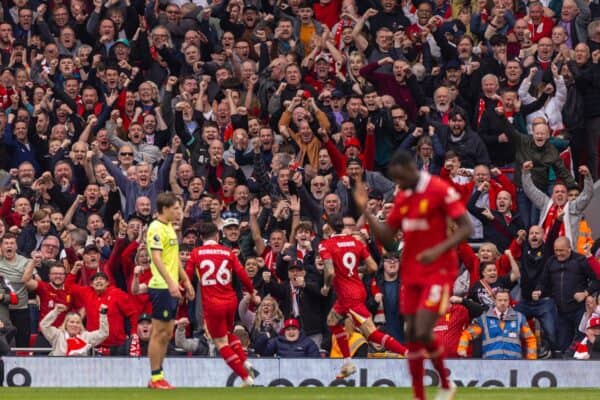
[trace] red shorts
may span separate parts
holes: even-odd
[[[363,302],[349,303],[342,303],[337,300],[333,306],[333,310],[338,314],[342,316],[350,316],[358,327],[364,323],[367,319],[371,318],[371,313]]]
[[[227,303],[219,303],[203,304],[204,316],[207,331],[211,338],[220,338],[225,337],[232,331],[234,324],[238,305],[236,300]]]
[[[405,284],[402,285],[400,291],[400,313],[404,315],[412,315],[416,314],[417,310],[423,309],[440,315],[446,312],[452,285],[446,277],[437,277],[426,282]]]

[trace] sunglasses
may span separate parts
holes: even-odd
[[[118,154],[121,156],[133,156],[133,152],[124,152],[122,153]]]

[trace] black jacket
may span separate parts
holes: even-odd
[[[454,150],[459,156],[463,168],[473,168],[477,165],[481,164],[486,165],[490,165],[490,160],[487,149],[485,145],[477,133],[476,133],[466,126],[464,135],[457,141],[453,141],[450,129],[446,126],[438,127],[436,127],[436,131],[440,132],[440,141],[446,152],[447,151]]]
[[[322,296],[320,292],[323,282],[323,275],[319,273],[309,265],[305,278],[305,287],[298,288],[297,297],[299,312],[298,319],[304,332],[308,335],[326,333],[326,317],[329,310],[329,299],[331,295],[327,297]],[[286,279],[280,284],[271,279],[270,283],[265,285],[266,292],[279,300],[280,307],[286,319],[293,317],[293,298],[291,283]]]
[[[576,253],[572,253],[568,259],[562,262],[553,255],[547,260],[543,273],[538,283],[536,288],[540,290],[544,288],[548,288],[551,296],[556,303],[559,313],[565,313],[572,312],[584,307],[584,303],[578,303],[573,297],[575,293],[585,291],[596,278],[585,257]]]
[[[522,299],[528,301],[532,301],[531,294],[534,290],[541,289],[542,293],[541,298],[550,297],[549,287],[544,286],[541,282],[544,269],[546,263],[553,253],[553,244],[558,235],[560,225],[557,221],[548,233],[547,240],[539,248],[532,248],[527,240],[522,246],[522,254],[519,261],[521,278],[520,276],[521,295]]]
[[[517,235],[518,231],[526,228],[519,214],[513,214],[509,224],[507,224],[503,214],[495,210],[490,210],[494,217],[494,220],[490,220],[482,214],[485,209],[475,206],[482,192],[475,190],[472,195],[468,203],[468,210],[472,215],[482,222],[484,231],[484,240],[495,243],[500,253],[509,248],[511,242]]]

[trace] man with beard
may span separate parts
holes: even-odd
[[[62,304],[66,306],[68,311],[75,306],[73,302],[73,297],[69,287],[65,284],[66,274],[66,270],[63,264],[58,261],[51,261],[49,268],[49,281],[42,280],[37,270],[41,265],[43,254],[35,251],[32,255],[34,262],[27,265],[22,278],[26,288],[31,292],[35,292],[39,298],[39,320],[41,320],[54,308],[56,304]],[[51,347],[43,335],[38,335],[36,342],[35,347]],[[52,325],[58,328],[63,324],[65,313],[61,313]]]
[[[273,131],[269,126],[260,126],[258,137],[253,139],[253,148],[259,147],[260,151],[258,153],[254,152],[247,152],[241,149],[235,151],[235,161],[241,166],[254,164],[254,157],[259,156],[265,165],[270,165],[273,157],[273,146],[275,141]]]
[[[225,212],[222,216],[224,221],[220,243],[225,246],[232,249],[233,252],[241,262],[245,262],[245,260],[253,254],[254,241],[253,243],[251,232],[247,229],[242,233],[241,229],[239,217],[235,212]]]
[[[429,118],[432,123],[440,123],[443,125],[448,125],[449,119],[449,112],[451,108],[456,109],[460,109],[460,107],[452,104],[448,87],[440,86],[434,92],[433,97],[434,103],[432,107],[430,107],[430,111],[428,115]]]
[[[449,119],[448,126],[436,127],[436,132],[439,132],[440,140],[446,152],[451,150],[457,153],[460,157],[461,163],[464,168],[472,168],[477,164],[490,165],[490,159],[486,147],[479,135],[469,128],[467,118],[466,112],[454,108],[449,114]]]
[[[375,170],[384,171],[392,155],[394,149],[397,149],[404,140],[414,129],[413,124],[408,122],[408,115],[405,109],[399,105],[394,105],[389,109],[389,114],[384,117],[384,122],[383,126],[376,126],[375,135]]]
[[[11,53],[12,45],[13,32],[11,24],[7,22],[0,23],[0,50],[2,65],[8,65],[10,58]]]
[[[141,220],[144,224],[148,224],[152,219],[152,214],[151,201],[149,197],[145,196],[141,196],[136,199],[133,213],[129,215],[129,219],[133,218],[137,218]]]
[[[360,215],[357,214],[352,197],[352,193],[358,183],[370,189],[376,189],[382,193],[384,198],[392,197],[395,190],[395,184],[379,172],[366,171],[360,159],[355,158],[349,158],[346,164],[346,176],[339,180],[337,186],[336,191],[341,201],[342,210],[349,212],[357,219]]]

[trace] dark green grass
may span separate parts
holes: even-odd
[[[33,388],[0,388],[0,400],[6,400],[81,400],[134,400],[141,399],[190,400],[194,399],[219,400],[350,400],[391,400],[412,399],[410,389],[402,388],[266,388],[255,388],[197,389],[188,388],[171,391],[152,391],[144,388],[108,389],[77,388],[73,389]],[[461,388],[456,396],[457,400],[547,400],[557,399],[580,400],[595,400],[600,398],[600,389],[497,389]],[[428,392],[428,398],[433,399],[436,390],[431,388]]]

